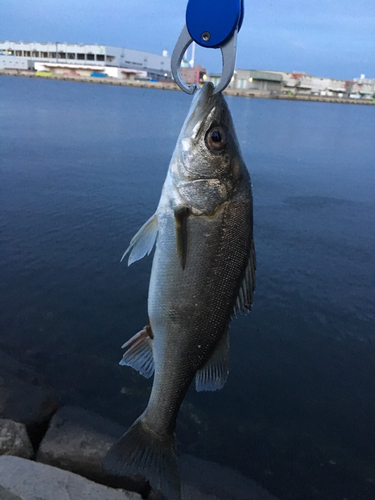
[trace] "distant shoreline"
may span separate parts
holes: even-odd
[[[109,85],[124,86],[140,88],[149,88],[154,89],[180,91],[179,87],[173,82],[162,82],[119,80],[107,78],[68,76],[56,76],[58,75],[47,76],[37,75],[33,72],[25,70],[6,70],[0,70],[0,76],[12,76],[34,78],[47,78],[51,80],[73,81],[77,82]],[[262,93],[258,91],[254,91],[238,89],[225,89],[224,94],[231,96],[236,96],[254,98],[259,98],[281,100],[289,100],[345,104],[368,105],[374,105],[375,103],[371,100],[319,96],[301,95],[289,95]]]

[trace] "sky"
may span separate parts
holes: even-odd
[[[245,17],[238,39],[236,67],[240,69],[254,69],[305,72],[311,75],[349,80],[364,74],[369,78],[375,78],[375,0],[265,0],[261,1],[245,0]],[[161,54],[164,49],[171,54],[184,24],[187,0],[38,0],[34,2],[27,0],[3,0],[0,7],[0,40],[84,43],[98,43],[148,51]],[[210,72],[221,72],[220,50],[199,48],[196,52],[195,62],[203,66]]]

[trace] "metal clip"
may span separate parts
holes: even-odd
[[[171,62],[171,70],[175,81],[180,88],[185,92],[189,94],[193,94],[197,87],[196,85],[188,86],[182,78],[180,67],[181,67],[181,62],[187,49],[194,40],[191,36],[186,25],[185,25],[179,37],[172,55]],[[237,29],[235,29],[231,37],[220,48],[222,55],[222,65],[223,71],[219,83],[214,89],[213,94],[223,91],[229,84],[232,78],[234,72],[236,55],[237,41]]]

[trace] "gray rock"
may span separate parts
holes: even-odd
[[[44,386],[42,378],[30,368],[21,364],[0,350],[0,418],[8,419],[25,424],[28,433],[34,448],[38,445],[44,433],[53,414],[57,410],[58,404],[50,389]]]
[[[10,492],[1,486],[0,487],[0,499],[3,500],[22,500],[18,495],[14,495]]]
[[[116,479],[105,473],[101,467],[101,463],[109,448],[116,442],[126,429],[110,420],[78,407],[66,406],[57,411],[50,423],[48,430],[41,443],[35,460],[58,467],[81,475],[96,482],[112,486],[118,486]],[[147,482],[142,480],[134,480],[130,479],[121,483],[121,487],[147,495],[150,488]]]
[[[26,458],[30,458],[33,456],[34,452],[26,431],[24,424],[19,423],[6,419],[0,419],[0,455],[11,455]]]
[[[126,430],[117,424],[96,414],[77,407],[65,406],[57,411],[51,420],[48,430],[41,443],[37,455],[37,461],[56,466],[79,474],[92,479],[102,475],[101,462],[108,450]]]
[[[16,457],[7,456],[0,457],[0,500],[7,500],[116,500],[142,500],[139,494],[118,489],[109,488],[67,471],[61,470],[51,466]]]

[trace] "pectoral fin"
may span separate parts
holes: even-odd
[[[182,267],[184,270],[186,265],[187,249],[187,219],[190,213],[188,207],[183,207],[178,209],[174,211],[175,223],[176,237],[176,241],[177,253]]]
[[[154,371],[154,364],[152,346],[153,333],[149,324],[125,343],[122,347],[127,349],[124,354],[122,360],[120,361],[120,365],[130,366],[136,370],[146,378],[150,378]]]
[[[196,391],[214,391],[223,388],[227,379],[229,371],[229,339],[228,332],[226,332],[219,341],[215,348],[214,352],[206,363],[201,369],[197,371],[195,378]]]
[[[127,254],[131,251],[128,261],[128,267],[134,262],[143,258],[146,254],[149,255],[152,250],[156,240],[158,232],[158,219],[155,213],[140,229],[135,235],[132,239],[129,246],[122,256],[121,262]]]

